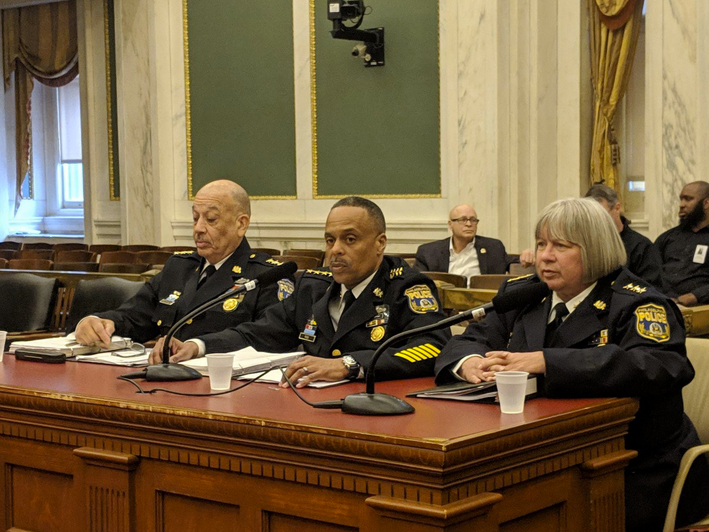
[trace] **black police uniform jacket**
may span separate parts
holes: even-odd
[[[639,397],[639,409],[629,428],[625,447],[639,451],[626,470],[626,510],[628,530],[661,530],[673,481],[684,451],[700,442],[691,421],[684,415],[681,389],[693,379],[694,371],[686,355],[682,314],[675,304],[647,283],[622,267],[600,279],[590,295],[582,301],[557,330],[550,343],[544,338],[552,297],[547,297],[540,303],[499,315],[493,312],[482,322],[470,325],[462,335],[452,339],[436,361],[437,383],[451,382],[456,379],[451,372],[457,361],[472,353],[483,355],[490,350],[517,352],[543,351],[546,365],[544,388],[546,396],[560,398],[589,397]],[[708,511],[707,483],[692,474],[684,492],[702,498],[695,501],[700,510]],[[502,292],[539,280],[535,274],[503,282]],[[688,521],[687,515],[678,515],[678,520]],[[706,461],[698,467],[706,469]]]
[[[266,270],[280,264],[268,255],[252,251],[245,238],[240,245],[218,270],[197,290],[198,280],[204,261],[196,252],[187,254],[176,254],[165,262],[164,269],[144,285],[137,294],[115,310],[97,314],[98,317],[112,320],[116,327],[116,334],[138,341],[146,341],[167,333],[173,324],[197,306],[227,290],[239,279],[253,279]],[[268,306],[275,304],[280,297],[285,297],[292,289],[292,281],[286,280],[268,287],[259,287],[240,298],[232,299],[214,307],[181,328],[174,337],[184,340],[260,318]]]
[[[205,342],[207,352],[222,352],[241,348],[250,345],[262,351],[285,352],[296,349],[300,344],[307,354],[322,357],[339,357],[347,354],[355,358],[366,371],[373,353],[382,342],[394,335],[406,330],[433,323],[444,318],[439,305],[435,284],[427,277],[411,268],[401,258],[385,256],[372,281],[341,317],[337,331],[334,330],[328,307],[331,298],[339,297],[341,285],[335,282],[327,269],[306,270],[296,282],[294,295],[269,309],[261,320],[200,338]],[[376,363],[376,380],[399,379],[433,375],[434,360],[451,335],[447,329],[412,338],[400,345],[387,349]]]

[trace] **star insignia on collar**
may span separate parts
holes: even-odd
[[[383,290],[380,288],[378,287],[373,290],[374,295],[380,298],[384,297],[383,296]]]
[[[600,300],[597,300],[597,301],[593,303],[593,305],[596,309],[601,310],[605,310],[607,306],[607,305],[604,301]]]

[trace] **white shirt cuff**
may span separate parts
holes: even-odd
[[[196,338],[192,339],[188,339],[184,343],[191,342],[197,345],[199,351],[198,352],[198,356],[203,357],[206,353],[206,347],[205,343],[201,340]]]
[[[484,358],[482,355],[476,354],[472,354],[464,357],[453,367],[451,371],[455,377],[462,381],[466,381],[459,372],[459,371],[466,360],[473,357]]]

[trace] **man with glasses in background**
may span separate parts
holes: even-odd
[[[450,211],[448,225],[452,233],[451,237],[419,246],[416,255],[415,267],[421,271],[431,271],[446,272],[463,276],[467,279],[474,275],[487,274],[504,274],[508,268],[508,259],[504,245],[500,240],[477,235],[479,220],[475,211],[471,206],[464,204],[455,207]]]

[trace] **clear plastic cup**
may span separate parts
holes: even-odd
[[[507,371],[503,372],[496,372],[495,375],[501,412],[505,414],[517,414],[523,412],[526,395],[528,372],[518,371]]]
[[[206,354],[208,368],[208,372],[210,383],[211,390],[228,390],[231,386],[233,367],[234,354],[220,353]]]
[[[7,336],[7,331],[0,331],[0,362],[2,362],[5,349],[6,338]]]

